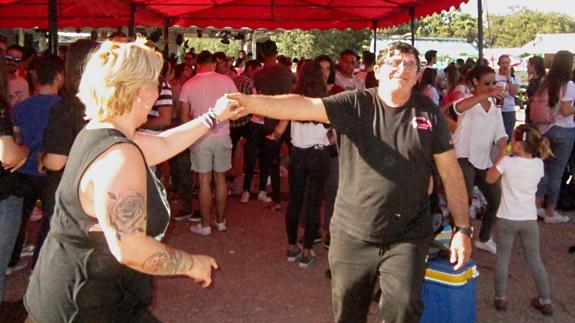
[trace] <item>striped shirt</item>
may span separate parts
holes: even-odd
[[[165,81],[163,81],[161,87],[159,95],[157,100],[148,115],[148,117],[159,117],[159,113],[158,109],[161,107],[166,106],[173,106],[172,91],[171,86]]]

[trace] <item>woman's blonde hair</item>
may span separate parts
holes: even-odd
[[[86,107],[86,119],[96,119],[101,121],[130,112],[137,92],[143,85],[157,85],[163,62],[161,54],[146,46],[144,38],[138,38],[135,42],[123,43],[111,41],[106,41],[102,43],[99,49],[92,54],[87,63],[79,85],[78,97]]]

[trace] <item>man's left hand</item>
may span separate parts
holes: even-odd
[[[450,249],[450,261],[454,266],[454,270],[458,270],[462,268],[469,260],[471,255],[471,238],[467,235],[460,233],[456,232],[452,238]]]

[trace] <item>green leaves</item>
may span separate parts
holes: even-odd
[[[349,29],[341,31],[332,29],[324,31],[316,30],[305,31],[297,30],[289,31],[271,38],[277,43],[278,49],[280,54],[295,58],[303,57],[310,58],[314,58],[319,55],[326,54],[334,58],[339,56],[340,52],[346,49],[350,49],[360,54],[363,49],[367,49],[371,40],[372,35],[372,31],[368,29],[358,30],[353,30]]]
[[[491,28],[491,32],[493,40],[493,47],[521,47],[526,43],[535,39],[536,33],[556,33],[575,32],[575,20],[566,14],[553,12],[545,13],[529,10],[524,8],[514,10],[510,15],[502,16],[490,16]]]

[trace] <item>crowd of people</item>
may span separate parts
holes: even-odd
[[[271,39],[258,45],[257,60],[241,52],[235,60],[222,52],[192,51],[166,60],[153,44],[116,36],[102,43],[82,39],[68,46],[65,57],[36,52],[17,45],[4,46],[0,60],[0,294],[4,295],[4,278],[27,265],[21,257],[27,240],[33,243],[32,274],[24,302],[31,322],[91,321],[122,322],[157,322],[149,310],[152,275],[186,275],[207,287],[211,282],[211,272],[219,266],[213,258],[172,248],[161,242],[170,219],[192,221],[190,232],[206,237],[229,229],[226,220],[228,197],[237,193],[240,203],[265,203],[275,212],[281,212],[282,153],[290,155],[287,167],[289,192],[285,213],[286,259],[304,269],[315,263],[314,245],[321,242],[328,248],[334,317],[337,322],[365,322],[376,282],[381,287],[380,310],[384,321],[418,322],[423,306],[420,296],[428,251],[434,235],[431,213],[436,213],[440,199],[446,199],[453,231],[450,259],[457,271],[470,259],[473,233],[468,214],[476,187],[488,202],[474,247],[497,255],[494,307],[499,310],[507,309],[506,282],[514,235],[520,236],[538,293],[531,304],[545,315],[553,312],[547,275],[539,253],[538,217],[549,223],[567,222],[569,217],[556,212],[564,169],[571,169],[573,146],[575,142],[573,54],[562,50],[556,54],[547,73],[541,57],[529,58],[526,123],[516,128],[516,100],[522,81],[513,71],[509,55],[500,56],[497,71],[483,61],[459,60],[440,70],[435,68],[437,51],[426,51],[424,66],[415,47],[395,42],[376,55],[367,51],[360,57],[352,50],[343,50],[335,62],[328,55],[294,60],[281,55]],[[43,214],[38,237],[26,237],[26,227],[35,207],[40,206]],[[542,122],[537,98],[544,98],[551,118]],[[182,203],[177,213],[170,215],[169,200]]]

